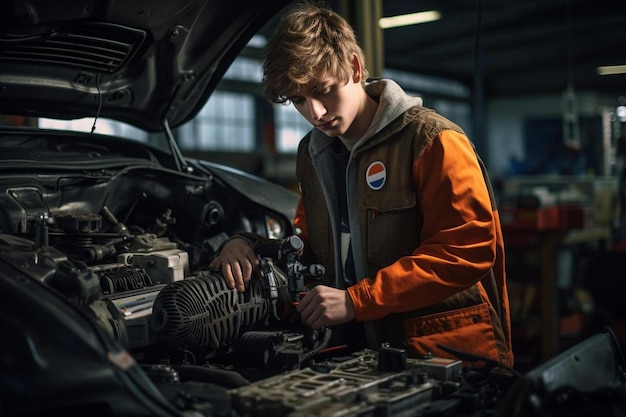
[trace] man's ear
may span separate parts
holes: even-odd
[[[357,55],[355,55],[357,54],[353,55],[352,65],[353,69],[353,82],[356,84],[360,83],[361,81],[362,74],[360,61]]]

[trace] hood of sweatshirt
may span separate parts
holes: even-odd
[[[373,136],[392,121],[401,115],[410,108],[423,105],[423,100],[419,97],[408,96],[404,91],[397,83],[392,80],[386,79],[374,79],[366,82],[365,89],[368,95],[378,102],[378,108],[365,134],[358,140],[353,149],[357,148],[363,143]],[[321,152],[333,143],[336,138],[331,138],[318,129],[314,128],[311,132],[312,138],[311,143],[311,154],[315,155]]]

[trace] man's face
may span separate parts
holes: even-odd
[[[327,135],[331,137],[343,136],[349,136],[351,127],[360,110],[363,89],[360,83],[355,83],[351,77],[346,84],[333,77],[328,77],[317,80],[313,80],[299,87],[298,91],[288,97],[298,111],[308,121]]]

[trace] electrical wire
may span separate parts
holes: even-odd
[[[96,123],[99,117],[101,112],[103,99],[102,98],[102,92],[100,86],[100,80],[101,74],[99,73],[96,77],[96,86],[98,95],[99,103],[97,111],[90,133],[94,133],[94,132],[96,128]]]

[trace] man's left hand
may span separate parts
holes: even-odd
[[[297,308],[303,322],[317,330],[322,327],[329,327],[339,324],[349,322],[355,318],[355,312],[353,303],[347,291],[321,285],[318,285],[309,291],[300,301]]]

